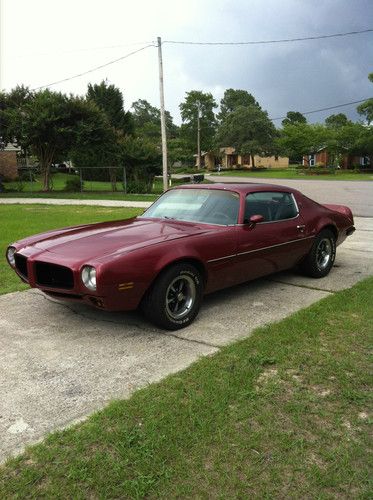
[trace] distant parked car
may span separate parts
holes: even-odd
[[[141,216],[130,219],[72,227],[47,232],[18,241],[7,247],[7,258],[10,265],[23,281],[58,299],[84,302],[105,310],[131,310],[140,306],[150,320],[163,328],[175,330],[189,325],[197,316],[204,294],[299,265],[306,275],[316,278],[326,276],[333,266],[337,246],[355,231],[352,213],[348,207],[336,205],[320,205],[293,189],[281,186],[248,183],[242,184],[191,184],[171,189],[164,194]]]

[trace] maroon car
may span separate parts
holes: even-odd
[[[58,299],[84,301],[98,308],[111,311],[141,308],[152,322],[167,329],[177,329],[189,325],[197,315],[204,294],[299,265],[303,272],[315,278],[326,277],[333,265],[337,246],[355,230],[351,210],[344,206],[318,204],[296,190],[281,186],[249,183],[241,184],[221,184],[183,186],[167,191],[141,216],[135,218],[54,230],[24,239],[13,244],[7,250],[8,262],[23,281]]]

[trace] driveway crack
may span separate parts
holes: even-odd
[[[303,288],[311,290],[327,292],[326,293],[334,294],[336,292],[335,291],[323,289],[324,288],[314,287],[302,284],[290,283],[285,281],[273,279],[267,279],[267,281],[269,281],[286,285]]]

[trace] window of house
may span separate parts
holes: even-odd
[[[316,162],[316,156],[315,154],[311,154],[310,156],[309,154],[309,166],[315,166]]]
[[[293,218],[297,216],[298,212],[294,198],[291,193],[281,192],[255,192],[247,195],[246,200],[244,222],[248,222],[251,216],[256,215],[262,215],[264,219],[264,222],[274,222]]]
[[[360,157],[360,165],[364,167],[369,166],[370,164],[370,160],[368,156],[364,156]]]

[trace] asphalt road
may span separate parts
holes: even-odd
[[[296,180],[291,180],[269,179],[212,175],[206,175],[206,179],[210,179],[216,182],[259,182],[282,185],[292,187],[299,190],[311,198],[321,203],[340,204],[349,206],[352,210],[355,216],[366,217],[373,217],[373,181],[343,181],[309,180],[304,179]],[[138,201],[102,200],[88,200],[40,198],[2,198],[0,193],[0,204],[20,204],[31,203],[65,205],[87,205],[102,206],[147,208],[151,203]],[[185,177],[182,175],[176,175],[173,177]]]
[[[255,182],[288,186],[299,190],[307,196],[320,203],[340,204],[349,206],[355,216],[364,217],[373,217],[373,181],[344,181],[301,179],[300,180],[286,179],[271,179],[255,178],[215,175],[208,175],[204,178],[213,180],[215,182]]]
[[[0,461],[23,450],[26,445],[38,441],[49,432],[81,420],[113,399],[129,397],[133,391],[188,366],[202,356],[211,355],[230,342],[246,337],[257,327],[280,319],[329,295],[335,291],[348,287],[373,273],[373,219],[358,219],[356,223],[358,230],[338,249],[335,266],[329,276],[320,280],[312,280],[291,272],[283,273],[216,293],[205,298],[199,317],[190,327],[174,333],[156,329],[136,313],[107,313],[79,304],[62,304],[47,298],[39,291],[33,290],[0,296]]]

